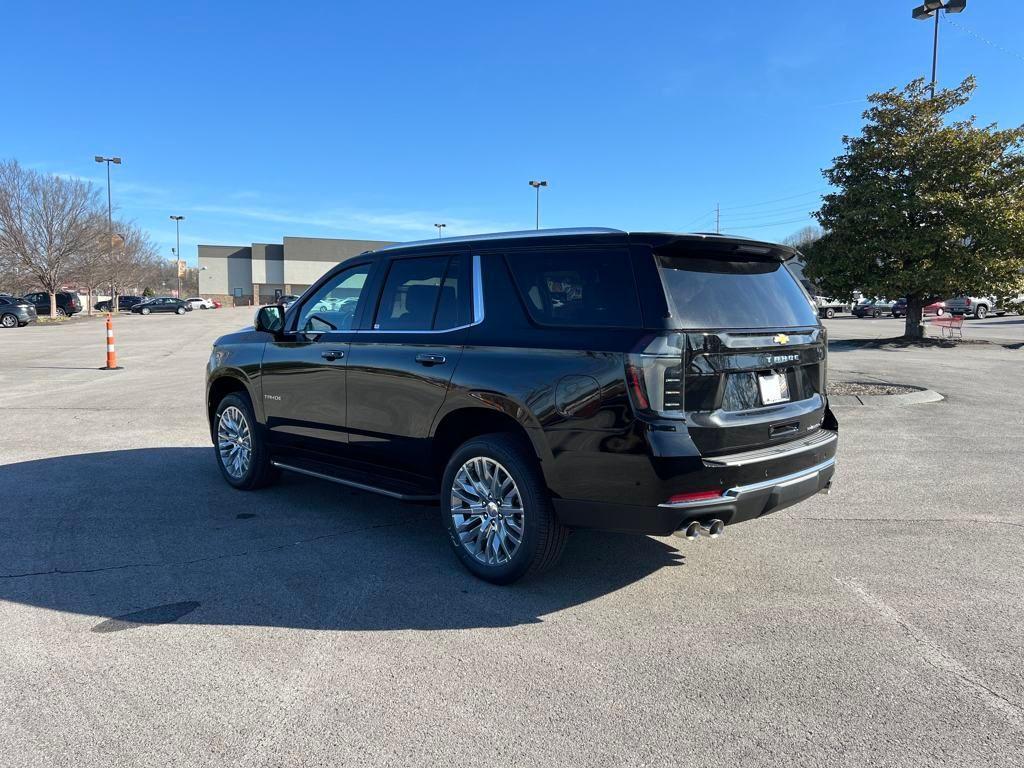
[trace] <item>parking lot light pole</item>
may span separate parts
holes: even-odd
[[[107,177],[108,207],[108,262],[111,261],[113,244],[112,215],[111,179],[110,168],[111,163],[120,165],[122,161],[120,157],[115,157],[93,156],[96,163],[106,163]],[[117,308],[114,299],[112,288],[111,305],[111,312],[116,314]]]
[[[937,74],[937,53],[940,12],[953,13],[961,13],[966,9],[967,0],[930,0],[926,0],[923,4],[913,9],[912,17],[917,20],[926,20],[934,17],[933,51],[931,81],[930,85],[931,91],[931,99],[935,97]]]
[[[441,239],[442,235],[442,229],[446,227],[446,223],[435,223],[434,225],[437,229],[438,234],[438,238]]]
[[[180,222],[186,218],[180,215],[172,215],[168,218],[175,221],[176,225],[176,243],[175,256],[176,254],[175,264],[177,279],[177,297],[180,301],[181,285],[181,274],[180,263],[181,259],[180,242]]]
[[[539,230],[540,214],[540,191],[541,187],[547,187],[549,183],[545,180],[532,180],[528,182],[530,186],[535,188],[536,192],[536,229]]]

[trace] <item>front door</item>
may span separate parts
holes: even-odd
[[[345,268],[331,277],[311,296],[294,310],[298,312],[297,321],[288,323],[289,333],[267,344],[264,354],[261,381],[264,415],[273,442],[333,454],[343,453],[346,442],[346,372],[353,326],[365,297],[365,287],[372,263],[362,263]]]
[[[461,355],[468,325],[472,322],[469,258],[468,254],[442,255],[394,259],[390,262],[378,305],[371,319],[366,319],[365,328],[352,338],[348,367],[348,431],[351,450],[356,457],[422,474],[430,426],[444,401],[452,376]]]

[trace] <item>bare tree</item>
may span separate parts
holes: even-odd
[[[88,182],[43,174],[23,168],[15,161],[0,162],[0,252],[7,253],[50,294],[50,317],[57,316],[56,294],[64,285],[73,268],[75,257],[92,246],[96,235],[94,228],[98,209],[96,188]]]
[[[75,255],[70,273],[70,278],[76,281],[79,286],[86,289],[88,304],[87,313],[93,315],[93,299],[101,287],[109,283],[109,250],[107,244],[106,222],[101,216],[97,216],[92,225],[94,235],[89,244],[85,246]]]
[[[108,276],[115,295],[122,295],[130,290],[136,290],[144,281],[145,276],[160,262],[157,249],[146,232],[133,223],[125,222],[115,222],[115,230],[118,234],[115,246],[112,250],[108,267]]]
[[[784,239],[783,243],[791,246],[799,250],[815,242],[821,238],[824,233],[820,226],[813,225],[809,225],[802,228],[793,234]]]

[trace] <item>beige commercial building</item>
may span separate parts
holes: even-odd
[[[245,246],[199,245],[199,291],[202,296],[218,299],[227,305],[269,304],[282,295],[299,294],[334,266],[363,252],[391,244],[387,241],[381,241],[296,237],[284,237],[282,244],[255,243]]]

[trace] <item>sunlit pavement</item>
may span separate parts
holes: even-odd
[[[858,318],[848,314],[841,314],[830,320],[823,321],[828,330],[831,339],[886,339],[903,336],[906,322],[904,318],[895,319],[890,317],[874,318]],[[1024,342],[1024,316],[1012,313],[1001,317],[991,316],[984,319],[965,318],[962,328],[962,335],[965,340],[989,340],[1001,343]],[[941,339],[942,332],[934,317],[925,318],[926,335]]]
[[[263,492],[244,494],[228,488],[217,474],[203,416],[203,368],[214,336],[251,321],[251,309],[116,320],[120,372],[105,372],[102,322],[87,322],[0,332],[0,764],[16,766],[351,765],[1019,766],[1024,749],[1024,479],[1019,458],[1024,424],[1024,351],[997,345],[898,349],[843,346],[829,358],[834,379],[919,384],[946,395],[941,403],[897,408],[842,408],[840,461],[833,493],[699,542],[587,533],[575,533],[558,569],[509,589],[485,585],[465,573],[448,552],[435,508],[402,504],[310,480],[291,478]],[[899,321],[830,320],[831,338],[863,338],[861,327],[899,336]],[[987,321],[1020,334],[1019,317]]]

